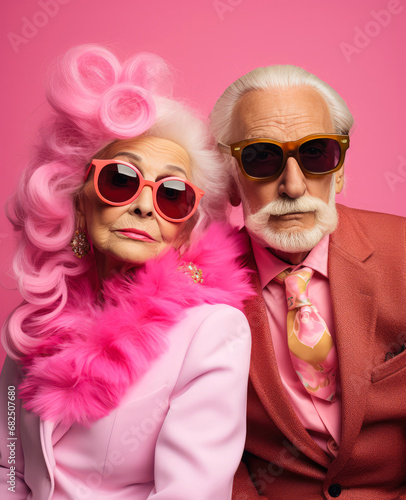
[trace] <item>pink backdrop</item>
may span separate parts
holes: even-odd
[[[406,31],[406,9],[404,0],[371,0],[362,2],[322,0],[199,0],[150,0],[143,2],[135,0],[6,0],[2,5],[0,24],[3,63],[2,80],[2,176],[0,184],[0,196],[3,203],[15,187],[19,173],[27,160],[35,133],[45,110],[42,80],[49,62],[72,45],[88,42],[101,42],[113,48],[122,58],[138,51],[157,52],[175,68],[178,82],[175,95],[197,103],[207,115],[217,98],[227,85],[244,73],[258,66],[288,63],[301,66],[330,83],[346,100],[355,117],[356,123],[346,165],[348,184],[345,193],[339,196],[339,202],[355,207],[406,215],[406,161],[404,117],[406,113],[406,67],[405,63]],[[19,300],[10,269],[13,246],[12,230],[2,210],[0,216],[0,324]]]

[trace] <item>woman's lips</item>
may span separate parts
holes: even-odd
[[[142,241],[151,242],[157,241],[152,237],[147,232],[131,228],[127,228],[123,229],[117,230],[117,232],[131,239]]]

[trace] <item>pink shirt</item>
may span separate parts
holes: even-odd
[[[252,240],[252,246],[259,273],[259,277],[264,297],[276,359],[282,381],[294,409],[302,423],[316,443],[325,451],[331,455],[336,457],[341,437],[341,387],[339,377],[337,381],[337,388],[336,401],[332,403],[310,395],[304,388],[292,366],[287,341],[287,305],[284,285],[274,280],[279,273],[289,267],[295,270],[303,266],[311,267],[315,272],[309,284],[309,296],[325,321],[334,340],[335,333],[331,297],[328,276],[328,252],[329,236],[325,236],[312,250],[301,264],[295,267],[277,258],[267,249],[261,247]]]

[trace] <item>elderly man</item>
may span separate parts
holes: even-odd
[[[230,200],[234,206],[242,202],[246,230],[251,238],[253,279],[259,295],[247,305],[246,311],[251,327],[253,340],[248,407],[248,432],[245,452],[234,482],[234,500],[275,499],[385,499],[406,498],[406,224],[404,218],[354,209],[335,204],[335,195],[343,189],[345,155],[349,145],[349,132],[353,122],[351,114],[341,97],[323,81],[295,66],[272,66],[255,70],[233,83],[218,100],[211,115],[212,127],[223,151],[230,156]]]

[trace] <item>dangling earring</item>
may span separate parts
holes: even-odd
[[[87,255],[90,249],[90,245],[88,240],[87,240],[85,232],[79,227],[75,232],[70,244],[72,248],[72,250],[79,259]]]

